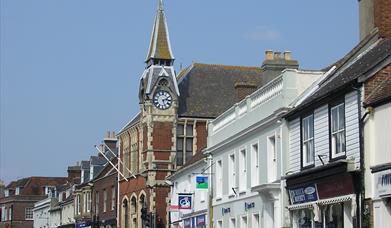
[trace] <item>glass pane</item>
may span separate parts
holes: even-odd
[[[307,118],[303,120],[303,131],[302,129],[303,133],[303,140],[307,140],[308,138],[308,120]]]
[[[311,140],[309,141],[308,142],[308,159],[307,159],[309,163],[312,163],[314,159],[314,147],[313,142],[315,141]]]
[[[344,152],[345,150],[345,145],[346,147],[345,142],[345,138],[344,131],[343,131],[339,133],[340,143],[340,152]]]
[[[188,152],[192,152],[193,150],[193,139],[191,138],[187,138],[186,141],[186,151]]]
[[[189,125],[186,125],[186,136],[193,136],[193,125],[189,124],[191,125],[187,124]]]
[[[178,124],[177,127],[177,135],[183,136],[184,134],[184,125],[182,124]]]
[[[192,152],[186,152],[186,161],[187,163],[190,159],[191,161],[192,156],[193,156]]]
[[[333,204],[335,205],[331,205],[327,206],[327,207],[325,215],[325,219],[326,227],[329,228],[342,228],[343,226],[343,208],[342,204]]]
[[[185,139],[181,138],[178,138],[177,141],[177,151],[183,151],[183,140]]]
[[[314,132],[314,122],[313,115],[311,115],[309,119],[309,138],[313,138],[314,134],[313,136]]]
[[[183,165],[183,152],[179,151],[177,151],[176,156],[176,161],[177,165]]]
[[[340,131],[342,129],[344,129],[345,123],[344,106],[342,105],[340,106],[339,107],[339,127]]]
[[[335,132],[338,128],[338,113],[336,108],[333,108],[331,111],[331,126],[332,124],[331,128],[332,132]]]

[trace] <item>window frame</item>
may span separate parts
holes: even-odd
[[[346,157],[346,115],[345,110],[346,112],[345,105],[345,99],[341,98],[332,103],[331,102],[328,107],[329,135],[329,160],[330,162],[341,159],[345,159]],[[344,118],[343,123],[343,130],[342,130],[340,129],[334,132],[332,132],[332,110],[338,107],[342,107],[344,116],[342,117]],[[343,131],[344,145],[344,151],[334,153],[333,148],[332,140],[333,134],[338,134],[342,132]],[[339,123],[338,126],[339,128]]]
[[[228,179],[228,191],[230,196],[234,194],[232,190],[232,188],[237,188],[236,177],[237,172],[236,167],[237,169],[236,162],[236,155],[234,150],[232,153],[228,155],[228,174],[229,172]],[[233,164],[231,159],[231,158],[233,158]]]
[[[220,159],[216,161],[216,193],[216,197],[217,199],[221,199],[223,195],[223,171],[223,163],[222,159]]]
[[[196,122],[185,122],[183,123],[178,123],[176,127],[176,154],[181,153],[182,153],[182,161],[180,165],[177,159],[176,160],[176,166],[184,166],[194,155],[194,140],[195,126]],[[191,151],[187,151],[187,141],[191,139],[192,144],[191,145]],[[183,134],[178,135],[178,128],[180,125],[183,126]],[[182,141],[182,150],[178,150],[178,142],[180,138]],[[191,135],[189,135],[187,130],[188,126],[191,126]],[[187,156],[188,152],[191,152],[192,156],[188,160]]]
[[[250,144],[250,156],[251,164],[250,171],[251,177],[257,177],[255,178],[251,178],[250,183],[251,181],[251,188],[260,184],[260,145],[259,141],[257,141]],[[254,146],[256,146],[257,150],[256,151],[256,157],[254,156],[255,154]],[[256,172],[256,174],[251,172]]]
[[[104,213],[107,212],[107,191],[105,188],[103,191],[103,211]]]
[[[239,148],[239,156],[238,161],[239,163],[237,169],[238,167],[238,175],[241,176],[242,176],[243,174],[244,178],[239,178],[238,189],[240,194],[241,193],[246,192],[248,188],[247,177],[248,177],[247,173],[248,173],[247,161],[248,155],[248,149],[245,145]],[[244,161],[244,164],[242,164],[242,161]],[[243,153],[244,155],[244,156],[242,155]],[[244,150],[244,154],[243,152]]]
[[[301,157],[300,155],[301,161],[301,167],[302,169],[306,169],[311,168],[315,166],[315,117],[313,112],[311,112],[304,115],[300,118],[300,149]],[[313,152],[313,161],[308,163],[304,160],[306,160],[306,157],[304,153],[304,130],[304,120],[311,117],[312,115],[312,135],[313,133],[312,142],[313,142],[312,146]],[[309,139],[305,142],[307,142],[311,141],[311,139]]]
[[[34,219],[33,216],[33,208],[31,207],[26,207],[25,210],[25,220],[33,220]],[[26,216],[29,215],[30,215],[30,213],[27,212],[30,212],[29,210],[31,210],[31,215],[31,217]]]

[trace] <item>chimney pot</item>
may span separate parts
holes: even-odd
[[[107,131],[106,134],[106,138],[110,138],[110,131]]]
[[[266,50],[265,53],[265,60],[273,60],[273,51],[271,50]]]
[[[274,59],[276,60],[280,59],[281,53],[282,52],[274,52]]]
[[[287,60],[291,60],[291,52],[289,51],[285,51],[284,54],[284,59]]]

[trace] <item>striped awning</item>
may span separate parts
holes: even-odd
[[[312,204],[323,205],[328,205],[333,204],[350,201],[354,199],[356,195],[352,194],[351,195],[347,195],[335,197],[327,199],[324,199],[312,202],[305,203],[294,205],[289,205],[287,208],[290,210],[297,210],[309,208],[313,208]]]

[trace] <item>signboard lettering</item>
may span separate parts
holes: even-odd
[[[377,188],[375,190],[378,196],[382,196],[391,195],[391,170],[386,170],[376,173],[375,174],[375,179]]]
[[[230,208],[222,208],[222,215],[229,213],[230,213],[231,209],[230,211]]]
[[[250,202],[250,203],[245,202],[245,211],[246,211],[250,209],[255,207],[255,203],[254,202]]]
[[[297,188],[289,189],[289,193],[290,199],[292,204],[297,204],[315,201],[319,200],[318,199],[318,193],[316,184],[311,184]]]

